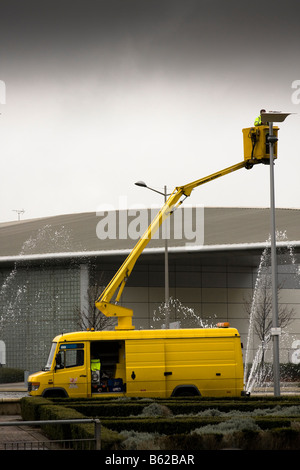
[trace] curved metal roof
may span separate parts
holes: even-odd
[[[127,229],[132,222],[137,221],[138,214],[117,211],[110,216],[115,217],[116,238],[110,237],[101,240],[97,235],[97,227],[102,218],[94,212],[69,214],[43,218],[5,223],[0,224],[0,262],[18,257],[33,258],[48,258],[55,254],[65,258],[83,255],[89,256],[110,255],[130,252],[136,242],[127,234]],[[203,209],[203,239],[193,241],[184,236],[176,239],[176,232],[181,219],[177,216],[170,224],[170,237],[168,241],[169,250],[176,252],[185,251],[188,243],[189,251],[198,250],[218,251],[265,246],[270,234],[270,208],[263,208],[209,207]],[[288,240],[296,245],[300,244],[300,209],[276,209],[276,229],[285,234],[284,243]],[[164,250],[164,240],[161,236],[150,241],[145,251]],[[150,224],[150,209],[146,213]],[[122,232],[121,238],[117,235]]]

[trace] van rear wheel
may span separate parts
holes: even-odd
[[[176,388],[175,388],[172,394],[172,396],[177,397],[182,397],[187,396],[185,397],[192,396],[201,396],[201,395],[198,389],[194,386],[184,387],[185,386],[180,386]]]

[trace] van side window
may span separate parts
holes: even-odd
[[[84,343],[75,343],[73,344],[61,344],[59,352],[56,357],[56,368],[59,369],[82,366],[84,363]]]

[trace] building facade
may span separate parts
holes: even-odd
[[[99,238],[99,219],[95,213],[69,215],[0,225],[0,329],[0,339],[5,346],[5,366],[23,369],[30,372],[39,370],[45,365],[52,339],[58,334],[81,329],[85,322],[82,318],[89,313],[90,289],[93,285],[100,289],[108,283],[133,247],[135,241],[129,237]],[[250,327],[249,309],[257,290],[258,280],[261,276],[266,247],[268,247],[269,213],[267,209],[227,208],[211,208],[204,211],[204,233],[203,244],[191,243],[191,239],[175,238],[176,226],[171,226],[167,244],[169,279],[168,283],[170,300],[169,311],[171,327],[215,326],[217,322],[228,322],[239,330],[244,348],[245,359]],[[280,357],[281,362],[290,362],[300,339],[299,243],[300,210],[277,210],[277,224],[281,237],[278,241],[279,252],[278,257],[279,305],[289,312],[289,321],[281,336]],[[157,238],[151,241],[138,260],[125,288],[121,303],[134,310],[133,323],[136,328],[160,328],[164,326],[165,284],[165,239]],[[133,219],[116,217],[118,233],[130,233],[118,224],[125,220],[128,228]],[[259,344],[258,338],[252,337],[249,344],[254,354]]]

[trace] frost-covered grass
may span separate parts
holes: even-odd
[[[213,433],[214,434],[224,434],[249,431],[260,431],[259,426],[255,422],[253,418],[248,418],[244,417],[240,418],[235,417],[225,421],[217,424],[204,426],[191,431],[191,434],[200,434],[204,435]]]
[[[169,417],[173,416],[173,414],[169,408],[167,406],[156,403],[153,403],[143,408],[143,410],[140,416],[145,417]]]
[[[119,433],[123,440],[121,447],[125,450],[161,450],[161,439],[165,436],[155,433],[144,433],[133,431],[123,431]]]
[[[271,408],[264,409],[260,408],[250,411],[231,410],[224,412],[214,408],[205,410],[200,412],[194,413],[175,415],[178,417],[224,417],[229,418],[233,417],[237,418],[254,417],[265,417],[269,416],[280,417],[286,417],[290,416],[295,417],[300,417],[300,405],[288,406],[282,406],[278,405]]]

